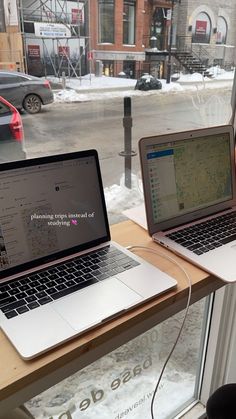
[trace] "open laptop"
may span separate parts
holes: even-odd
[[[232,126],[219,126],[210,128],[160,135],[141,139],[139,144],[140,152],[148,229],[154,240],[202,268],[227,282],[236,282],[236,211],[235,166],[235,148],[234,135]]]
[[[167,275],[120,246],[111,242],[104,196],[97,152],[93,150],[2,164],[0,169],[0,324],[2,329],[24,359],[30,359],[53,347],[138,305],[176,286],[176,281]]]

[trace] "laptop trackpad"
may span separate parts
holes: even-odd
[[[114,277],[111,278],[88,287],[74,294],[72,294],[52,304],[52,306],[76,331],[81,332],[97,324],[137,303],[142,300],[142,297],[129,288]]]

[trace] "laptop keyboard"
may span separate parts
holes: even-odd
[[[200,223],[196,225],[185,228],[180,231],[168,234],[167,237],[171,239],[185,247],[189,250],[194,252],[195,254],[200,255],[221,246],[234,240],[236,240],[236,211],[233,211],[210,220]]]
[[[109,245],[104,248],[88,253],[85,255],[71,259],[68,261],[38,272],[7,283],[0,284],[0,310],[5,314],[8,319],[51,302],[86,287],[139,265],[139,263],[118,249],[113,246]]]

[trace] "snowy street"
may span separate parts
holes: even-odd
[[[231,92],[231,85],[228,81],[228,86],[220,88],[217,83],[215,89],[189,90],[165,92],[159,91],[141,92],[136,96],[132,96],[133,90],[118,92],[120,97],[113,97],[115,92],[110,93],[110,99],[106,98],[94,101],[61,103],[56,102],[43,108],[42,112],[36,115],[22,114],[25,134],[25,144],[28,157],[36,157],[41,155],[43,149],[45,154],[60,153],[91,148],[97,149],[102,163],[104,185],[109,186],[120,179],[123,169],[123,160],[118,154],[124,148],[123,109],[123,96],[130,96],[132,100],[132,115],[133,119],[132,138],[132,146],[137,152],[137,145],[140,137],[171,131],[183,130],[211,125],[218,125],[229,121],[231,110],[230,102]],[[134,169],[138,171],[139,165],[137,155],[133,160]]]

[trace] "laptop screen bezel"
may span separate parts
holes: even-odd
[[[105,232],[104,236],[92,241],[57,252],[48,256],[41,257],[32,261],[28,262],[0,271],[0,281],[3,277],[5,279],[16,274],[53,262],[63,258],[86,250],[107,242],[111,240],[108,218],[103,187],[100,166],[97,151],[93,149],[89,150],[75,152],[55,155],[23,160],[4,163],[0,164],[0,171],[10,171],[16,169],[59,162],[64,161],[89,157],[94,157],[97,170],[99,187],[103,212],[104,216]]]
[[[182,225],[223,210],[233,207],[236,203],[235,163],[235,147],[233,126],[229,125],[222,126],[219,126],[187,131],[177,132],[166,134],[141,138],[139,142],[139,150],[141,167],[143,184],[145,205],[148,230],[150,236],[160,231],[167,230]],[[224,133],[228,133],[230,140],[231,166],[232,192],[232,198],[223,202],[209,206],[203,209],[192,211],[186,214],[175,217],[173,217],[158,223],[154,222],[149,178],[147,154],[147,146],[158,144],[163,144],[175,141],[182,141],[185,139],[192,139],[205,136],[210,136]]]

